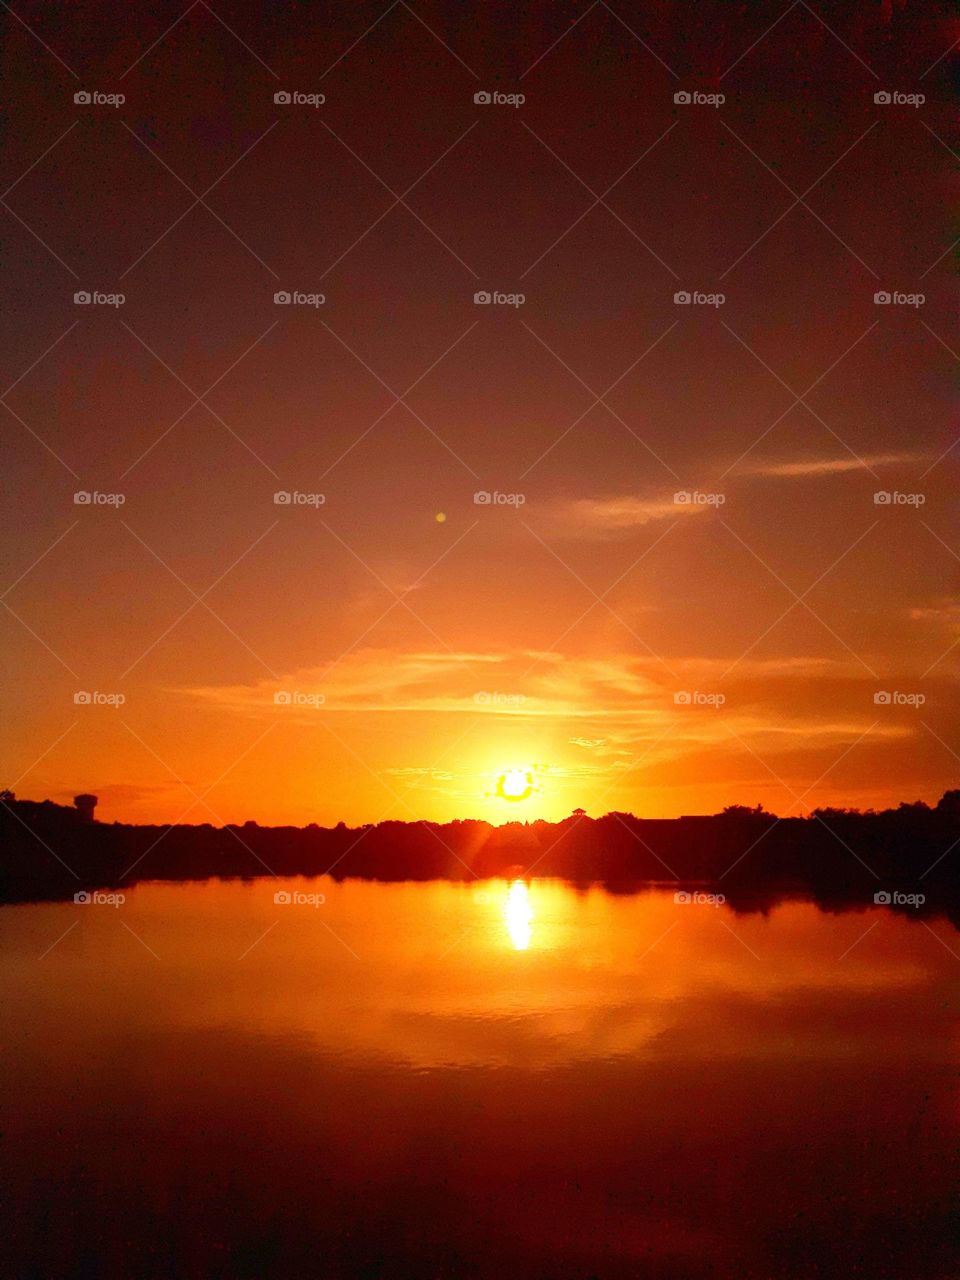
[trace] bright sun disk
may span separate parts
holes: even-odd
[[[512,768],[505,771],[498,781],[497,792],[502,798],[513,801],[525,800],[533,791],[533,778],[529,770],[518,768]]]

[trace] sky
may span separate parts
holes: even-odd
[[[64,800],[93,791],[101,820],[353,824],[391,818],[559,819],[576,807],[663,817],[758,802],[783,815],[822,805],[878,806],[937,797],[960,778],[960,540],[957,536],[956,308],[957,136],[950,84],[960,26],[946,4],[668,3],[310,5],[18,3],[3,16],[2,306],[2,780],[20,796]]]

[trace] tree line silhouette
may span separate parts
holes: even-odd
[[[929,902],[951,903],[960,888],[960,790],[951,790],[933,807],[920,801],[877,812],[835,808],[818,809],[803,817],[779,817],[763,809],[732,805],[715,815],[656,819],[615,811],[593,820],[581,808],[562,821],[511,822],[498,826],[472,818],[445,823],[388,821],[351,828],[347,824],[267,827],[256,824],[138,825],[94,821],[95,796],[77,796],[75,806],[18,799],[10,792],[0,793],[0,901],[65,898],[82,888],[130,886],[138,881],[296,875],[411,880],[538,876],[560,877],[578,883],[601,882],[614,889],[642,882],[705,883],[720,886],[730,902],[800,891],[824,901],[868,900],[875,892],[920,888]]]

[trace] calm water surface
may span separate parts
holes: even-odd
[[[805,902],[784,902],[765,914],[674,903],[672,891],[577,890],[559,883],[385,884],[320,880],[138,885],[121,906],[52,904],[0,907],[5,1052],[0,1070],[8,1217],[3,1274],[18,1277],[229,1277],[608,1278],[845,1277],[953,1280],[960,1272],[956,1199],[958,1134],[957,935],[942,918],[927,925],[875,908],[830,915]],[[325,896],[323,904],[274,902],[275,892]]]

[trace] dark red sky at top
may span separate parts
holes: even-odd
[[[5,566],[4,773],[24,795],[97,791],[110,816],[172,820],[224,773],[209,801],[222,819],[372,820],[394,802],[394,816],[556,816],[576,804],[667,814],[762,798],[770,807],[934,797],[957,777],[957,600],[955,354],[956,133],[950,84],[958,26],[947,5],[887,4],[270,5],[19,5],[3,19],[4,190],[1,292]],[[528,812],[490,800],[490,777],[513,765],[533,768],[538,784]],[[277,713],[275,691],[322,689],[324,717]],[[324,492],[322,510],[277,508],[275,490]],[[124,691],[123,710],[76,707],[75,691]],[[75,507],[77,489],[125,495],[121,510]],[[122,308],[74,306],[76,289],[124,293]],[[684,490],[723,494],[723,506],[684,511],[672,496]],[[324,293],[322,309],[274,305],[282,289]],[[522,308],[474,306],[475,291],[523,293]],[[678,289],[724,294],[722,307],[676,306]],[[523,494],[522,508],[475,505],[476,490]],[[923,306],[875,306],[876,291],[923,293]],[[277,90],[325,94],[323,107],[274,104]],[[677,704],[682,690],[725,693],[721,708]],[[74,104],[77,90],[124,94],[123,106]],[[477,90],[525,95],[522,106],[474,104]],[[923,505],[875,505],[875,491],[922,494]],[[674,102],[679,90],[725,95],[722,107]],[[923,704],[877,705],[882,690],[923,693]],[[921,106],[875,103],[878,91],[925,95]]]

